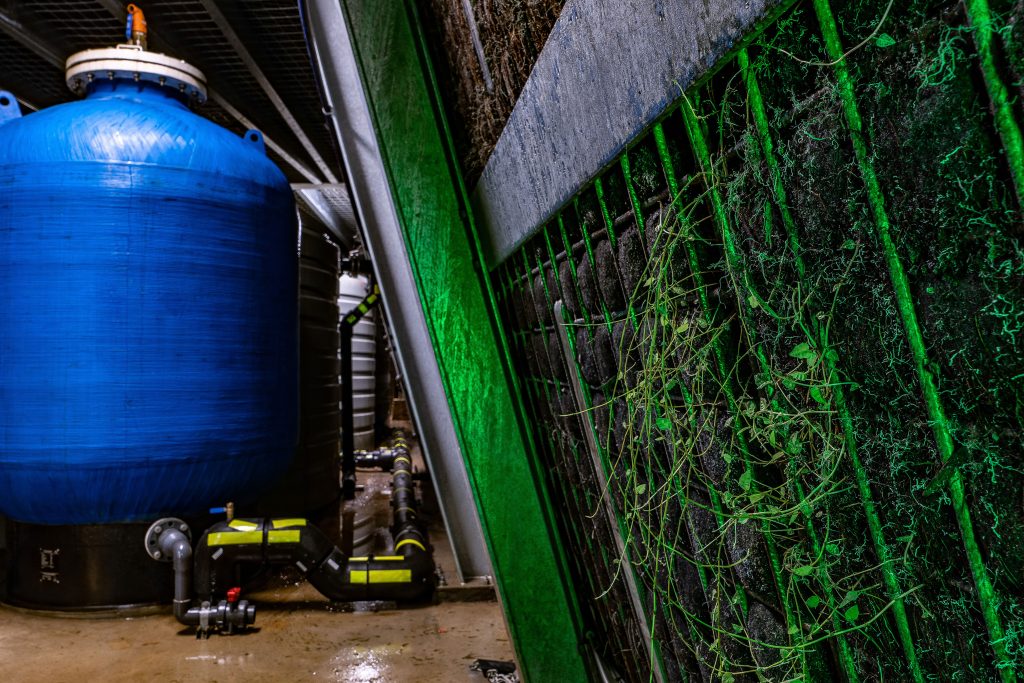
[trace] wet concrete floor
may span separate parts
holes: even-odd
[[[171,616],[169,607],[149,616],[94,618],[45,616],[0,605],[0,683],[185,682],[333,681],[341,683],[485,683],[485,677],[469,668],[476,658],[510,660],[514,658],[500,608],[488,583],[458,584],[451,548],[438,515],[429,529],[435,560],[448,584],[438,587],[435,604],[399,608],[393,603],[331,604],[303,580],[292,567],[273,574],[265,583],[242,596],[257,604],[256,629],[249,633],[198,640]],[[392,539],[387,532],[390,476],[382,474],[362,474],[363,491],[352,504],[358,518],[371,517],[377,524],[355,533],[357,550],[386,555]]]
[[[345,612],[322,599],[306,584],[273,589],[273,595],[255,593],[248,596],[258,602],[257,630],[248,634],[197,639],[168,614],[131,618],[86,619],[39,616],[0,606],[0,679],[3,683],[121,681],[215,682],[220,681],[335,681],[345,683],[485,682],[481,674],[468,670],[475,658],[512,659],[511,647],[497,602],[457,602],[409,608]]]

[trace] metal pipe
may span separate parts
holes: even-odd
[[[174,589],[173,608],[175,617],[183,624],[194,625],[188,624],[187,615],[192,602],[192,551],[191,544],[188,538],[182,531],[172,528],[163,533],[159,540],[160,549],[164,556],[171,558],[174,574]]]
[[[208,599],[195,606],[192,599],[193,553],[187,524],[176,518],[163,518],[153,523],[145,535],[145,546],[152,559],[173,563],[175,588],[173,602],[173,612],[177,620],[184,625],[197,627],[197,637],[207,636],[212,629],[230,633],[237,629],[243,630],[255,622],[255,606],[243,600],[238,602],[236,593],[214,605]]]
[[[395,340],[395,360],[400,376],[416,379],[408,384],[410,411],[421,436],[424,456],[430,467],[444,519],[452,543],[458,575],[465,581],[494,574],[476,507],[461,502],[475,499],[453,417],[448,410],[436,410],[432,407],[447,404],[446,392],[425,316],[418,297],[407,294],[417,291],[417,279],[407,250],[384,159],[373,123],[373,117],[344,5],[334,0],[304,0],[302,4],[312,60],[323,89],[325,110],[340,149],[355,214],[359,220],[363,241],[375,267],[376,279],[387,298],[383,305]]]
[[[245,563],[275,566],[294,565],[318,591],[332,600],[347,602],[373,600],[416,600],[428,595],[434,588],[433,564],[425,534],[417,525],[413,501],[406,497],[400,523],[396,526],[395,551],[392,555],[349,557],[333,545],[323,532],[303,519],[236,519],[232,523],[222,522],[209,527],[195,547],[195,593],[204,604],[210,603],[214,597],[233,588],[236,567]],[[399,488],[404,490],[409,487],[403,483]]]

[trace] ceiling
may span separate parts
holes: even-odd
[[[354,234],[354,222],[337,147],[327,123],[306,44],[298,0],[142,0],[137,3],[145,13],[149,31],[149,49],[181,58],[203,70],[209,83],[209,99],[196,113],[240,134],[253,127],[262,131],[271,157],[295,185],[302,207],[349,243]],[[76,99],[64,83],[64,62],[71,53],[86,49],[111,46],[124,41],[127,2],[115,0],[0,0],[0,88],[14,93],[27,111],[35,110]]]

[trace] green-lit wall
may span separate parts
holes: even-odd
[[[1024,671],[1024,467],[1022,421],[1024,414],[1024,157],[1021,144],[1024,6],[1013,1],[812,0],[796,3],[733,50],[554,216],[516,253],[485,273],[412,3],[345,2],[414,270],[521,664],[530,681],[585,681],[592,651],[628,680],[1016,680]],[[574,361],[566,363],[553,306],[560,300],[566,309]],[[594,433],[600,452],[591,455],[587,431]]]
[[[418,407],[422,410],[451,410],[494,567],[496,582],[523,675],[530,681],[587,681],[580,638],[581,626],[548,502],[545,479],[541,476],[512,386],[502,335],[494,323],[494,304],[486,281],[481,278],[478,254],[457,170],[451,163],[451,148],[437,104],[429,63],[425,60],[415,10],[411,3],[347,0],[343,3],[364,84],[419,292],[408,293],[421,300],[446,390],[447,403]]]
[[[1024,242],[1020,3],[851,0],[797,2],[690,88],[677,104],[537,231],[525,245],[491,272],[564,538],[585,623],[606,657],[628,680],[862,680],[1014,680],[1024,672],[1024,431]],[[568,307],[577,362],[565,364],[552,305],[560,299]],[[621,534],[644,608],[634,614],[613,535]],[[587,429],[597,432],[603,473],[588,467]],[[600,474],[608,478],[615,520],[603,518]],[[576,381],[587,396],[582,406],[573,395]],[[654,641],[643,642],[642,619]]]

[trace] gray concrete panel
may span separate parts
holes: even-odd
[[[780,0],[569,0],[547,41],[472,196],[489,267],[500,263],[530,236],[533,231],[620,154],[626,145],[654,121],[697,79],[725,55],[758,20],[787,2]]]

